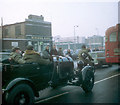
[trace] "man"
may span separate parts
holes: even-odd
[[[39,53],[38,53],[33,50],[33,46],[32,45],[28,45],[27,48],[27,49],[24,54],[23,58],[26,62],[27,63],[34,63],[32,62],[42,64],[44,65],[48,65],[51,64],[50,60],[46,59],[48,60],[42,58]]]
[[[66,55],[70,56],[71,57],[72,57],[70,49],[68,49]]]
[[[58,53],[56,49],[56,46],[54,44],[53,47],[50,52],[50,55],[58,55]]]
[[[44,59],[50,59],[50,58],[49,45],[48,47],[48,44],[45,48],[44,52],[43,50],[43,55],[42,55]]]
[[[81,60],[86,64],[90,64],[88,65],[93,66],[93,63],[90,61],[93,60],[91,56],[88,54],[88,49],[87,51],[85,44],[84,46],[83,44],[82,49],[79,53],[78,56],[80,61]],[[87,58],[88,58],[88,59],[87,60]]]
[[[59,56],[64,56],[62,49],[63,48],[59,48],[58,53]]]
[[[17,63],[20,63],[21,64],[25,63],[25,60],[23,60],[21,52],[19,47],[15,47],[12,49],[12,54],[11,52],[10,56],[9,60],[11,61],[13,60]]]

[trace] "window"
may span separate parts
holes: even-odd
[[[17,36],[21,35],[21,26],[19,25],[20,26],[15,26],[15,35]]]
[[[3,29],[3,34],[4,36],[8,36],[8,29]]]
[[[116,32],[114,32],[110,34],[110,36],[109,41],[112,42],[116,42],[117,38],[116,37]]]
[[[120,41],[120,32],[118,32],[118,41]]]
[[[106,35],[105,40],[106,43],[108,41],[108,37]]]

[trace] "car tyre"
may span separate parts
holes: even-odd
[[[6,101],[8,105],[10,104],[11,105],[11,104],[14,105],[33,105],[34,103],[34,94],[32,89],[29,85],[25,84],[20,84],[16,86],[6,94]]]
[[[94,75],[93,71],[89,70],[88,69],[85,75],[85,78],[82,83],[82,88],[86,93],[91,92],[92,89],[94,85]]]

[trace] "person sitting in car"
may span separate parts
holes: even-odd
[[[40,55],[40,54],[35,51],[34,50],[33,46],[32,45],[28,45],[23,57],[23,58],[26,62],[27,63],[37,63],[45,65],[47,65],[51,64],[50,60],[48,59],[43,59]]]
[[[22,58],[22,55],[19,47],[13,47],[12,52],[11,52],[9,60],[12,61],[17,62],[15,63],[19,63],[22,64],[27,62]]]

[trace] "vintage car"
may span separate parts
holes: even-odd
[[[30,63],[22,64],[18,64],[13,61],[13,62],[8,61],[10,60],[4,60],[2,63],[2,103],[8,104],[19,105],[29,105],[34,104],[35,98],[35,97],[39,97],[39,96],[38,92],[41,90],[46,88],[50,86],[54,88],[53,89],[57,87],[58,86],[62,86],[69,85],[69,83],[73,85],[80,86],[81,86],[84,91],[86,92],[90,92],[92,89],[94,85],[94,77],[93,68],[90,66],[86,66],[81,70],[77,69],[76,71],[74,68],[74,64],[72,58],[70,57],[54,56],[51,64],[46,66],[47,65],[43,65],[36,63]],[[73,81],[77,80],[76,81],[76,82]]]

